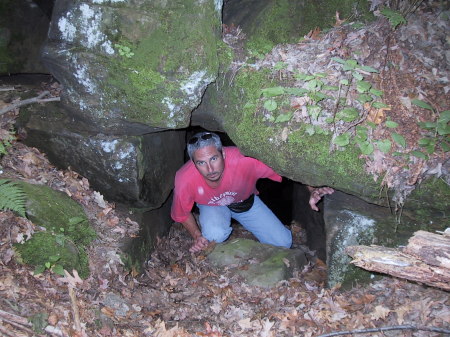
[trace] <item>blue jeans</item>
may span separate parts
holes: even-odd
[[[261,200],[258,196],[255,196],[253,205],[248,211],[240,213],[233,212],[227,206],[210,206],[197,204],[200,211],[199,221],[201,228],[202,234],[208,241],[222,242],[226,240],[230,235],[232,231],[231,222],[231,218],[237,220],[245,229],[249,231],[262,243],[283,247],[290,248],[292,244],[292,235],[290,230],[286,228],[267,206]]]

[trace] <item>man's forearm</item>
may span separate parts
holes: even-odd
[[[188,219],[185,220],[182,224],[188,231],[193,238],[196,239],[201,236],[202,236],[202,234],[196,221],[192,213],[190,213]]]

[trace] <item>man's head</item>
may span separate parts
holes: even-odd
[[[211,182],[216,182],[221,179],[225,164],[224,163],[224,157],[222,151],[222,144],[218,135],[210,132],[203,132],[195,134],[189,141],[187,148],[188,154],[199,172],[206,179]]]
[[[193,155],[196,150],[209,146],[214,146],[222,154],[222,144],[220,139],[218,135],[214,133],[210,132],[199,132],[190,138],[188,142],[187,149],[188,154],[191,160],[193,160]]]

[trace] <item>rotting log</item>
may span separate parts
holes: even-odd
[[[374,271],[418,282],[435,287],[450,291],[450,269],[429,265],[413,256],[402,252],[396,249],[379,246],[350,246],[346,248],[346,253],[353,258],[352,263],[357,266],[370,271]]]
[[[414,256],[430,265],[450,269],[450,237],[429,232],[423,231],[422,230],[414,233],[414,235],[409,239],[408,244],[403,251],[405,253]]]

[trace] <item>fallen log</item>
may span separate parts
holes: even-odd
[[[431,265],[450,269],[450,237],[429,232],[423,231],[422,230],[414,233],[414,235],[409,239],[408,244],[403,251],[405,253],[414,256],[428,264]]]
[[[350,263],[367,270],[392,275],[397,277],[419,282],[435,287],[450,291],[450,269],[429,265],[415,257],[404,253],[396,249],[379,246],[350,246],[346,248],[346,253],[354,259]]]

